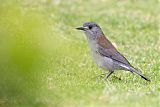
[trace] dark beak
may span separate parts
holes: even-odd
[[[89,29],[86,27],[78,27],[75,29],[79,30],[83,30],[84,31]]]

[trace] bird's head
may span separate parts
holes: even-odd
[[[104,35],[99,25],[94,22],[88,22],[84,23],[82,27],[78,27],[75,29],[79,30],[83,30],[84,31],[86,35],[89,40],[94,40],[98,38],[99,37]]]

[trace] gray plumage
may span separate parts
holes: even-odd
[[[83,30],[87,38],[88,42],[91,52],[91,53],[96,64],[100,67],[109,71],[109,73],[110,74],[106,75],[106,79],[107,78],[116,70],[121,70],[130,71],[139,75],[144,79],[148,81],[150,81],[150,79],[149,79],[143,75],[143,74],[133,67],[125,57],[120,53],[118,51],[107,38],[106,38],[101,29],[100,26],[93,22],[87,22],[83,24],[83,27],[79,27],[76,29],[81,30]]]

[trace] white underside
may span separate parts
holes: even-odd
[[[91,53],[95,63],[100,67],[105,69],[108,70],[113,70],[113,60],[111,58],[105,57],[99,54],[101,53],[98,53],[98,45],[95,41],[91,41],[90,40],[89,45],[91,49]]]

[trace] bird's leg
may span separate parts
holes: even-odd
[[[104,79],[108,79],[108,77],[115,71],[110,70],[108,74],[106,74],[106,78]]]

